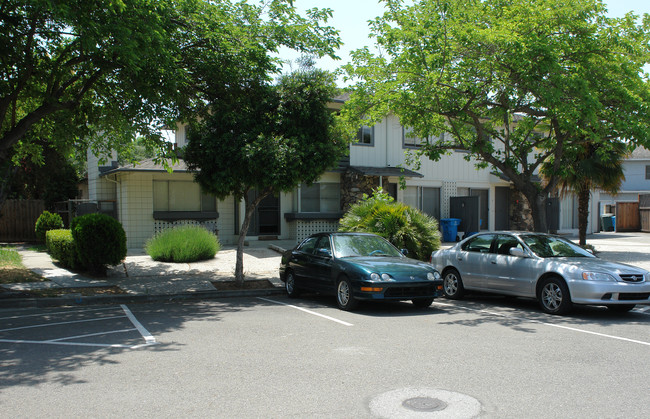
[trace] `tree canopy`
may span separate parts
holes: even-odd
[[[333,74],[312,68],[303,68],[292,73],[281,76],[275,84],[263,79],[252,77],[240,79],[219,90],[218,95],[211,103],[210,112],[203,120],[194,122],[189,129],[188,144],[184,151],[184,159],[202,188],[220,198],[233,195],[237,201],[245,200],[246,212],[240,231],[235,278],[243,282],[243,245],[254,210],[260,201],[271,194],[292,191],[302,183],[312,184],[327,170],[335,166],[338,160],[347,150],[348,142],[337,132],[334,115],[326,106],[336,92]],[[256,198],[250,199],[249,191],[256,191]]]
[[[274,0],[257,3],[225,0],[67,0],[7,0],[0,3],[0,167],[12,157],[16,163],[28,155],[38,162],[43,147],[35,139],[46,140],[48,145],[68,151],[72,145],[85,149],[89,144],[97,151],[108,150],[129,142],[139,133],[164,153],[170,146],[159,136],[161,128],[173,126],[177,120],[190,119],[205,111],[214,90],[254,72],[266,76],[279,70],[278,62],[268,55],[285,46],[314,55],[333,55],[340,44],[337,31],[323,24],[331,15],[331,9],[309,10],[306,17],[298,15],[290,0]]]
[[[546,230],[544,202],[548,193],[556,188],[558,179],[551,174],[559,171],[565,151],[588,140],[606,151],[612,142],[622,137],[629,148],[650,143],[650,84],[643,68],[650,60],[650,16],[646,15],[641,22],[632,13],[621,19],[607,19],[602,1],[520,0],[422,0],[410,5],[400,0],[385,0],[387,12],[370,23],[380,54],[373,53],[367,48],[354,52],[352,62],[344,68],[353,82],[351,99],[342,112],[351,124],[358,125],[361,118],[377,121],[389,112],[393,113],[419,137],[427,139],[420,153],[436,161],[450,150],[461,149],[469,151],[481,167],[490,167],[496,174],[509,179],[530,203],[535,229]],[[540,184],[537,174],[542,164],[552,158],[555,166],[545,184]]]

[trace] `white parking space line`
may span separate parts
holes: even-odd
[[[344,321],[328,316],[299,307],[294,305],[288,304],[282,302],[264,298],[260,297],[257,297],[258,299],[273,303],[275,304],[282,305],[296,309],[307,313],[316,316],[321,317],[334,322],[347,326],[353,326],[353,324]]]
[[[75,336],[66,337],[44,341],[45,342],[58,342],[68,340],[79,339],[87,337],[97,336],[101,336],[109,334],[122,333],[123,333],[135,331],[138,329],[132,328],[133,329],[114,330],[116,331],[102,332],[94,333]]]
[[[0,343],[16,343],[39,344],[48,344],[53,345],[74,346],[95,347],[114,348],[118,348],[135,349],[146,345],[139,345],[111,344],[88,343],[78,342],[62,342],[46,341],[24,340],[20,340],[0,339]]]
[[[529,322],[576,332],[593,335],[606,338],[634,343],[643,345],[650,346],[650,342],[648,342],[611,335],[590,331],[573,327],[566,326],[524,318],[496,312],[480,309],[476,309],[458,305],[446,303],[435,302],[432,304],[438,305],[459,308],[469,311],[477,312],[497,316]]]
[[[0,317],[0,320],[7,320],[24,318],[33,317],[39,317],[50,316],[60,314],[81,313],[99,311],[116,310],[116,307],[106,307],[102,308],[88,309],[81,310],[67,311],[51,312],[47,312],[32,314],[20,315],[16,315],[5,317]]]
[[[48,322],[19,327],[0,329],[0,332],[8,332],[28,329],[45,328],[52,326],[72,325],[82,323],[96,322],[115,319],[128,319],[134,327],[125,329],[100,331],[95,333],[80,335],[63,337],[41,341],[40,340],[18,339],[0,339],[0,343],[16,343],[39,344],[93,347],[135,349],[158,344],[156,340],[140,322],[136,318],[126,305],[119,305],[124,314],[113,316],[58,322]],[[127,344],[110,344],[86,342],[69,342],[69,341],[78,339],[131,332],[137,331],[146,343],[137,345]],[[115,307],[81,310],[77,310],[53,312],[46,312],[34,314],[18,315],[2,318],[0,320],[19,319],[31,317],[48,317],[58,315],[83,314],[92,312],[119,309]]]
[[[90,322],[109,320],[113,319],[122,318],[126,317],[121,315],[122,316],[101,317],[103,318],[89,319],[61,322],[47,323],[40,324],[13,328],[4,329],[0,329],[0,332],[20,330],[34,328],[46,327],[53,326],[71,324]]]
[[[142,325],[135,317],[125,304],[121,306],[127,316],[131,322],[136,328],[141,335],[145,340],[146,344],[156,344],[156,340]]]

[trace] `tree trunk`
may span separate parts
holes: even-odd
[[[584,247],[586,244],[586,233],[588,222],[589,212],[590,192],[589,188],[583,185],[578,192],[578,215],[579,237],[579,244]]]
[[[530,206],[534,229],[535,232],[548,232],[546,216],[546,197],[536,190],[529,190],[522,192],[528,201]]]
[[[235,280],[243,289],[245,277],[243,271],[243,250],[247,233],[257,205],[267,196],[271,193],[270,189],[261,193],[251,202],[249,202],[248,192],[244,193],[245,212],[245,216],[242,224],[240,230],[237,249],[235,271]]]

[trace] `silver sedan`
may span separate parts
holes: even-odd
[[[569,312],[574,304],[601,305],[615,311],[627,312],[639,304],[650,304],[650,272],[637,267],[602,260],[570,241],[560,237],[539,233],[513,232],[491,232],[474,235],[445,250],[432,252],[431,263],[442,273],[445,297],[453,299],[461,299],[466,290],[471,290],[523,297],[536,298],[545,312],[553,314],[564,314]]]

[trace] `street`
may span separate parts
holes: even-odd
[[[473,296],[461,301],[438,299],[429,309],[417,310],[409,303],[363,304],[357,312],[338,311],[333,298],[313,296],[292,300],[282,296],[197,302],[40,309],[9,309],[0,311],[0,404],[4,417],[338,417],[561,417],[646,417],[650,398],[647,371],[650,360],[650,309],[642,306],[627,314],[614,314],[603,308],[581,307],[565,318],[542,314],[535,301],[488,296]]]

